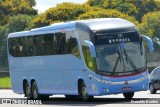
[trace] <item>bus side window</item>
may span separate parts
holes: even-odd
[[[44,48],[44,40],[43,39],[44,35],[36,35],[38,36],[33,36],[33,55],[36,56],[40,56],[44,55],[44,51],[45,53]]]
[[[25,38],[24,42],[25,41],[24,49],[25,51],[23,56],[33,56],[33,41],[32,37],[23,37]]]
[[[15,52],[16,46],[16,39],[14,38],[9,38],[9,51],[10,55],[14,56],[15,58],[16,54]]]
[[[19,47],[18,38],[15,43],[15,49],[14,53],[15,57],[18,57],[19,55]]]
[[[19,57],[23,57],[24,53],[24,39],[25,38],[21,37],[19,39],[18,37],[19,47],[18,51],[19,49],[19,54],[18,55]]]
[[[80,54],[78,46],[77,40],[74,33],[72,32],[67,32],[66,35],[66,54],[73,54],[75,56],[80,58]]]
[[[44,43],[45,55],[54,55],[54,49],[53,51],[54,47],[53,49],[54,44],[53,46],[54,42],[54,34],[46,34],[44,37]]]
[[[66,41],[65,43],[66,40],[65,33],[56,33],[55,36],[56,40],[55,38],[55,47],[57,54],[65,54],[65,47]]]

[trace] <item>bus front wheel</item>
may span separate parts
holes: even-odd
[[[133,98],[134,94],[134,92],[129,92],[131,93],[123,93],[123,95],[125,98],[125,99],[129,100]]]
[[[83,101],[88,101],[94,98],[92,97],[94,96],[89,96],[87,92],[86,86],[84,82],[81,82],[79,91],[80,97],[80,99],[81,97]]]

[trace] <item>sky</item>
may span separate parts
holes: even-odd
[[[58,4],[65,2],[72,2],[81,4],[87,1],[88,0],[36,0],[36,5],[35,9],[38,9],[38,12],[41,13],[42,13],[46,10],[52,7],[54,7]]]

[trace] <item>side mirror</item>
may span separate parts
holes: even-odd
[[[85,43],[89,46],[91,54],[91,55],[94,59],[96,56],[95,46],[94,46],[92,42],[88,40],[84,40]]]
[[[146,41],[148,44],[149,52],[153,52],[154,51],[153,40],[152,42],[151,38],[147,37],[149,36],[142,35],[142,39]]]

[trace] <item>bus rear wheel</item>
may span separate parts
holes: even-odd
[[[40,97],[39,93],[38,92],[38,88],[36,83],[35,80],[32,84],[32,88],[30,89],[32,89],[32,93],[33,99],[39,99]]]
[[[26,98],[27,96],[27,99],[32,99],[32,95],[31,90],[28,83],[26,81],[24,84],[24,93]]]
[[[123,93],[123,95],[125,98],[125,99],[129,100],[133,98],[134,94],[134,92],[129,92],[131,93]]]

